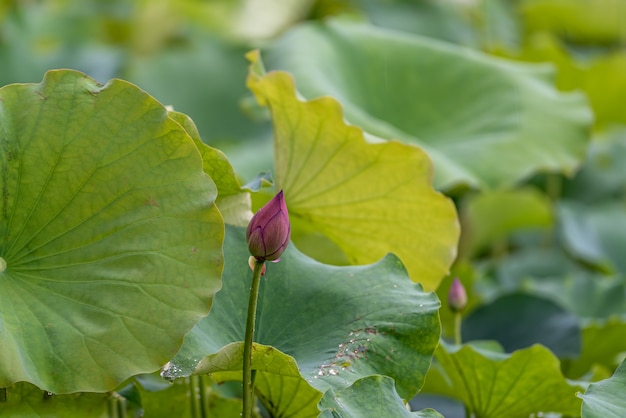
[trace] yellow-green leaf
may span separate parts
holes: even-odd
[[[292,77],[286,72],[264,73],[258,52],[248,54],[252,63],[248,83],[261,104],[267,105],[272,113],[275,142],[275,176],[278,186],[283,189],[294,227],[322,233],[344,252],[349,262],[359,264],[374,262],[390,252],[397,254],[405,264],[412,279],[423,284],[427,291],[436,288],[455,257],[459,231],[457,216],[453,203],[432,188],[433,167],[429,158],[420,148],[395,141],[380,143],[369,143],[365,141],[362,130],[345,123],[340,105],[336,100],[326,97],[308,101],[299,101]],[[299,246],[299,237],[297,229],[292,237]]]

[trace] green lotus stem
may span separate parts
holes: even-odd
[[[466,308],[468,301],[468,297],[465,288],[459,278],[455,277],[451,285],[448,294],[448,306],[453,314],[454,320],[454,343],[457,345],[461,345],[461,333],[462,311]]]
[[[196,375],[191,375],[189,378],[190,404],[192,418],[206,418],[210,416],[209,407],[209,402],[207,392],[207,387],[205,383],[204,376]]]
[[[251,418],[254,404],[254,386],[255,374],[251,368],[252,358],[252,347],[254,334],[258,296],[260,285],[260,281],[264,265],[264,261],[256,261],[254,267],[249,299],[245,334],[243,358],[243,411],[242,418]]]
[[[203,418],[209,417],[209,401],[207,391],[208,390],[206,385],[204,376],[199,376],[198,384],[201,412]]]
[[[191,412],[191,417],[196,418],[202,418],[201,412],[201,408],[199,404],[199,400],[198,393],[199,390],[198,385],[198,381],[200,377],[196,375],[189,376],[189,396]]]
[[[107,405],[108,413],[108,418],[127,418],[126,407],[126,398],[115,392],[109,394]],[[44,392],[44,396],[46,396],[46,392]]]
[[[558,201],[561,196],[562,192],[563,185],[563,181],[560,175],[554,174],[549,174],[546,179],[546,192],[549,198],[554,202]]]
[[[108,398],[107,406],[108,414],[108,418],[119,418],[119,411],[117,405],[117,397],[112,392]]]
[[[462,316],[461,312],[455,312],[454,315],[454,343],[457,345],[461,345],[462,343],[461,327],[462,321]]]
[[[120,418],[125,418],[127,417],[126,410],[126,399],[120,395],[119,394],[117,398],[118,416]]]
[[[0,388],[0,402],[6,402],[7,400],[6,388]]]
[[[196,398],[194,394],[195,390],[192,380],[193,376],[192,375],[189,379],[189,396],[190,416],[193,418],[199,418],[197,402]]]

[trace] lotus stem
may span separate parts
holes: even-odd
[[[243,418],[251,418],[254,405],[254,388],[255,374],[251,368],[252,358],[252,346],[253,342],[255,325],[257,305],[261,277],[264,265],[264,261],[257,260],[254,267],[248,306],[244,344],[243,361]]]

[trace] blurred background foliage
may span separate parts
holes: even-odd
[[[48,68],[71,68],[81,70],[102,83],[115,76],[126,79],[145,89],[163,103],[191,116],[205,141],[224,150],[237,168],[241,167],[248,176],[256,170],[253,150],[238,145],[247,141],[269,141],[271,134],[266,112],[258,108],[245,86],[247,67],[243,54],[250,49],[268,46],[284,32],[306,20],[321,20],[341,14],[377,26],[438,39],[512,59],[533,62],[551,62],[557,69],[556,85],[564,91],[583,90],[593,106],[596,130],[611,130],[626,122],[622,104],[626,91],[625,15],[626,3],[621,0],[310,0],[51,0],[3,0],[0,6],[0,85],[17,82],[38,82]]]
[[[554,84],[562,91],[583,91],[595,116],[586,156],[574,176],[538,173],[512,186],[490,191],[467,189],[443,190],[455,199],[461,220],[462,238],[454,272],[437,291],[443,301],[453,276],[460,277],[469,290],[470,304],[465,316],[467,336],[496,339],[509,351],[541,341],[559,357],[566,378],[596,380],[609,377],[626,352],[626,257],[626,204],[626,0],[176,0],[3,0],[0,4],[0,85],[18,82],[39,82],[48,68],[75,68],[103,83],[117,76],[139,85],[163,103],[193,117],[204,141],[223,150],[246,182],[260,172],[272,168],[259,164],[259,152],[271,160],[271,124],[266,110],[259,107],[245,85],[248,64],[243,53],[254,48],[269,48],[284,33],[307,21],[342,16],[379,27],[435,39],[514,61],[551,64],[556,70]],[[510,297],[520,309],[538,314],[516,324],[522,343],[490,321],[511,307]],[[451,314],[441,309],[445,337],[451,333]],[[538,327],[531,321],[542,316],[551,326]],[[561,329],[560,341],[554,341],[554,329]],[[564,347],[563,341],[576,341]]]
[[[0,4],[0,85],[17,82],[38,82],[48,68],[71,68],[81,70],[102,83],[114,77],[126,78],[144,88],[162,102],[192,116],[206,142],[217,145],[269,137],[269,126],[266,115],[256,107],[244,83],[247,67],[243,54],[249,49],[267,46],[284,32],[306,20],[322,20],[332,16],[343,15],[381,27],[430,37],[514,59],[532,62],[550,62],[558,68],[556,83],[562,91],[584,89],[594,108],[596,129],[607,129],[626,122],[621,106],[626,90],[626,54],[624,50],[626,3],[620,0],[388,0],[189,0],[3,0]]]

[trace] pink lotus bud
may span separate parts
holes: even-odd
[[[249,224],[247,229],[246,236],[250,253],[259,261],[273,261],[278,259],[288,245],[290,236],[290,225],[287,208],[284,199],[282,190],[254,215]]]
[[[448,295],[448,304],[450,308],[453,312],[460,312],[466,307],[467,303],[467,294],[465,289],[461,282],[458,278],[455,278],[450,288]]]

